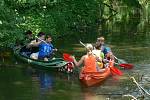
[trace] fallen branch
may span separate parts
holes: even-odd
[[[134,77],[130,77],[137,86],[143,95],[144,95],[145,92],[148,96],[150,96],[150,93],[143,88],[140,84],[138,84]]]
[[[132,100],[139,100],[137,98],[132,95],[128,94],[126,95],[122,95],[125,97],[130,97],[134,99]]]

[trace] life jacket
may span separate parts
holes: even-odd
[[[91,56],[86,55],[84,61],[84,63],[83,72],[87,73],[85,72],[97,72],[96,65],[96,59],[94,55],[89,55]]]
[[[47,57],[51,55],[53,51],[53,45],[52,44],[44,43],[42,42],[39,46],[39,53],[38,58],[40,59],[44,59],[42,58]]]

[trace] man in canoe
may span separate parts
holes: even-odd
[[[101,36],[102,37],[97,38],[97,42],[95,43],[99,46],[100,50],[104,53],[104,58],[108,60],[110,59],[114,59],[113,53],[112,53],[111,49],[107,46],[105,44],[105,38]]]

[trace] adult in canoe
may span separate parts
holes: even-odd
[[[76,57],[72,57],[74,58],[74,62],[75,66],[80,66],[82,63],[84,67],[83,66],[83,71],[86,72],[97,72],[96,65],[96,63],[97,57],[92,53],[93,47],[91,44],[87,44],[86,48],[87,50],[87,54],[82,56],[81,59],[77,62],[75,58]]]
[[[98,45],[100,49],[104,54],[104,58],[108,60],[110,59],[114,59],[114,57],[112,52],[110,48],[111,47],[106,46],[105,43],[105,39],[102,35],[101,37],[97,38],[97,40],[96,44]]]

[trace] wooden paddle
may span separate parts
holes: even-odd
[[[125,68],[126,69],[132,69],[133,68],[133,64],[129,64],[125,63],[126,62],[122,60],[117,58],[118,57],[114,56],[116,60],[118,60],[119,63],[115,63],[117,64],[121,67]]]

